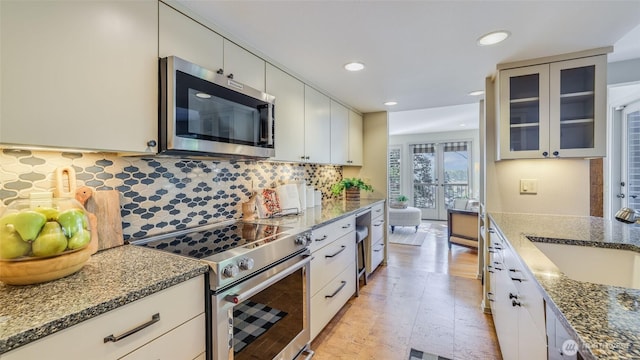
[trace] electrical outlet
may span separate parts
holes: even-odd
[[[538,180],[536,179],[521,179],[520,182],[520,194],[537,194],[538,188]]]

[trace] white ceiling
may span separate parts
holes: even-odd
[[[640,1],[411,1],[228,1],[176,0],[209,22],[216,31],[286,70],[322,91],[361,112],[387,111],[391,112],[445,107],[476,103],[479,98],[470,96],[468,92],[484,88],[484,78],[493,73],[496,64],[614,45],[614,53],[609,55],[609,61],[617,61],[640,57]],[[513,35],[503,43],[490,47],[476,46],[476,40],[483,34],[500,29],[509,30]],[[366,63],[365,71],[349,73],[341,66],[355,60]],[[383,102],[394,99],[399,104],[393,107],[384,107]]]

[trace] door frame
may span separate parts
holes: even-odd
[[[623,142],[619,140],[623,139],[624,113],[625,107],[640,101],[640,82],[609,86],[609,91],[614,87],[632,85],[638,91],[633,91],[632,94],[616,99],[608,104],[609,110],[607,115],[608,119],[607,134],[608,132],[607,145],[607,156],[604,162],[604,206],[603,217],[609,220],[613,219],[615,214],[626,202],[616,196],[620,193],[620,183],[622,180],[622,171],[621,167]]]
[[[473,139],[454,139],[414,142],[407,144],[409,150],[407,151],[403,162],[407,165],[400,170],[407,171],[407,178],[410,202],[414,204],[413,161],[413,151],[411,150],[413,146],[423,144],[431,144],[435,145],[436,163],[435,175],[438,180],[436,184],[437,189],[436,200],[436,208],[432,210],[428,209],[420,208],[422,219],[447,221],[447,207],[445,203],[444,168],[444,144],[448,143],[461,142],[467,143],[467,149],[469,156],[467,160],[467,184],[469,197],[473,197],[474,180],[473,171],[473,147],[474,143]]]

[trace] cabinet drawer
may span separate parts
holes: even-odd
[[[371,228],[371,239],[372,243],[377,243],[381,238],[382,240],[385,229],[386,230],[384,217],[377,217],[379,218],[372,219]]]
[[[311,315],[310,319],[311,339],[313,340],[342,307],[355,292],[355,263],[351,263],[348,267],[341,272],[337,277],[332,280],[316,294],[311,299]]]
[[[313,252],[327,245],[337,239],[350,232],[355,231],[355,216],[348,216],[327,225],[312,230],[312,243],[309,247],[312,252]]]
[[[351,232],[319,250],[313,253],[313,259],[311,263],[311,295],[314,295],[331,280],[351,264],[355,262],[355,233]]]
[[[91,359],[117,359],[144,345],[204,312],[204,276],[200,276],[133,302],[31,343],[2,355],[3,360],[36,359],[42,358],[42,354],[47,354],[46,359],[51,360],[67,360],[71,350],[76,358]],[[149,326],[116,342],[104,342],[104,338],[110,335],[117,336],[137,327],[150,321],[154,314],[159,314],[160,319]]]
[[[381,239],[372,245],[370,257],[371,261],[370,262],[370,268],[369,273],[373,272],[382,262],[384,258],[384,251],[385,245],[383,239]]]
[[[372,219],[376,219],[377,217],[385,215],[384,214],[384,202],[377,204],[372,206],[371,211],[371,215]]]
[[[205,351],[205,315],[203,313],[147,344],[122,358],[122,360],[139,360],[156,359],[161,360],[188,359],[192,359],[196,358]],[[175,345],[180,343],[180,347]]]

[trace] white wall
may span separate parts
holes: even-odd
[[[387,192],[388,185],[387,166],[388,153],[387,152],[388,130],[388,113],[385,111],[382,112],[368,113],[363,114],[363,167],[349,166],[343,166],[343,177],[360,177],[367,182],[371,184],[374,190],[373,192],[361,192],[362,198],[382,199],[386,199],[388,195]]]
[[[500,193],[501,211],[514,213],[555,214],[583,216],[589,216],[590,210],[590,193],[589,160],[579,159],[533,159],[531,160],[503,160],[495,163],[496,178],[494,180]],[[538,179],[538,194],[520,194],[520,179]]]
[[[445,132],[404,135],[389,136],[389,147],[396,145],[401,147],[401,154],[402,158],[401,163],[401,182],[401,193],[406,194],[411,194],[412,179],[411,176],[406,176],[410,170],[409,164],[411,160],[409,152],[409,144],[413,144],[431,142],[460,141],[471,141],[472,144],[471,149],[472,160],[471,173],[471,185],[470,183],[471,193],[473,198],[478,198],[479,194],[479,154],[479,130],[469,130]]]

